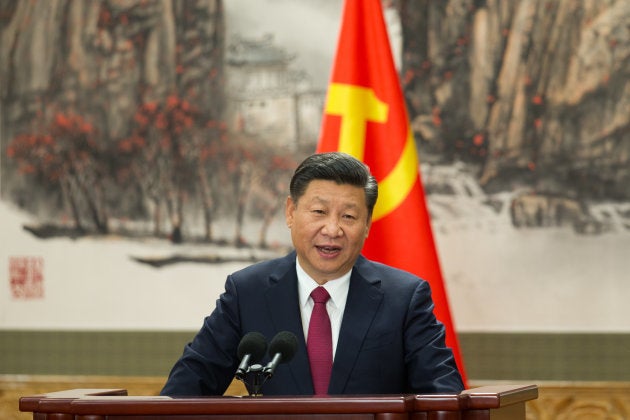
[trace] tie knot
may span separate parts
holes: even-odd
[[[329,293],[328,293],[324,287],[319,286],[312,291],[310,295],[315,303],[326,303],[330,297]]]

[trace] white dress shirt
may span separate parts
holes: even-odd
[[[330,319],[332,336],[333,359],[336,351],[339,333],[349,289],[349,283],[352,270],[340,277],[340,278],[328,281],[323,286],[329,294],[330,298],[327,302],[326,308]],[[310,320],[314,304],[310,294],[314,289],[320,285],[305,272],[300,265],[298,257],[296,259],[296,264],[298,283],[298,289],[302,322],[305,340],[308,340],[308,332]]]

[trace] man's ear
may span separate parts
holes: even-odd
[[[292,199],[291,196],[288,196],[286,201],[285,208],[285,218],[287,227],[291,228],[293,223],[293,214],[295,210],[295,204]]]

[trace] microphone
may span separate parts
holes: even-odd
[[[249,368],[252,363],[258,363],[265,355],[267,348],[267,342],[265,336],[258,332],[248,332],[241,340],[238,346],[237,351],[238,358],[241,360],[235,375],[237,379],[242,380],[247,372],[249,371]]]
[[[281,331],[272,340],[269,347],[269,353],[272,357],[272,360],[264,367],[263,372],[268,378],[273,375],[278,364],[289,362],[293,357],[297,349],[298,341],[297,343],[297,338],[293,333],[286,331]]]

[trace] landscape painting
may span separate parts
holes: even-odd
[[[219,0],[0,1],[0,329],[137,329],[194,330],[213,307],[228,274],[251,263],[281,255],[292,249],[283,214],[290,176],[301,159],[315,151],[343,7],[343,0]],[[420,160],[420,169],[455,324],[460,331],[630,331],[630,311],[623,298],[630,293],[626,279],[630,270],[630,50],[629,9],[624,0],[601,2],[566,0],[553,1],[391,0],[382,3]]]

